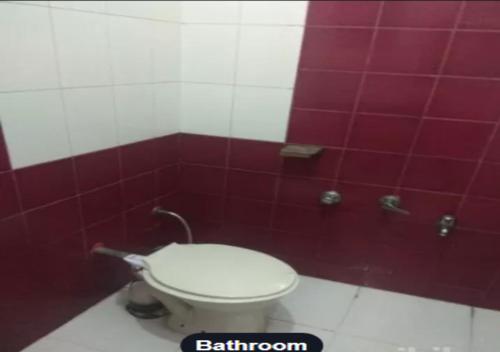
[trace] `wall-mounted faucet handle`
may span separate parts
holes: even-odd
[[[341,195],[337,192],[332,190],[330,191],[326,191],[321,194],[320,199],[320,203],[324,205],[335,205],[341,203],[342,199]]]
[[[393,195],[385,195],[380,198],[379,201],[382,207],[382,209],[404,215],[410,215],[410,212],[404,209],[400,208],[401,201],[399,196]]]
[[[448,215],[446,214],[441,217],[437,225],[438,225],[439,235],[442,237],[447,237],[452,229],[455,227],[456,223],[456,218],[452,215]]]

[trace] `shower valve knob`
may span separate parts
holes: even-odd
[[[333,191],[326,191],[322,193],[320,199],[320,203],[326,205],[335,205],[341,203],[342,199],[341,195],[337,192],[332,190]]]

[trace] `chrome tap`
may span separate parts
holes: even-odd
[[[320,199],[320,203],[324,205],[335,205],[341,203],[342,199],[341,195],[337,192],[332,190],[333,191],[326,191],[321,194]]]
[[[449,234],[452,228],[454,228],[456,223],[456,218],[452,215],[443,215],[437,224],[439,232],[439,236],[443,237],[447,237]]]
[[[382,209],[404,215],[410,215],[410,212],[406,210],[399,207],[401,202],[400,197],[395,195],[385,195],[379,199],[379,201],[382,207]]]

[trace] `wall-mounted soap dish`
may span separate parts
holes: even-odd
[[[303,158],[305,159],[313,157],[320,154],[322,152],[323,148],[319,146],[311,145],[291,144],[287,144],[280,150],[280,154],[282,157],[293,158]]]

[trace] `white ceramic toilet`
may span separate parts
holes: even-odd
[[[146,267],[143,273],[144,279],[151,290],[151,294],[163,303],[171,313],[168,318],[168,327],[181,333],[210,332],[263,332],[266,328],[266,311],[275,302],[295,289],[298,284],[298,275],[289,265],[269,255],[251,250],[232,246],[215,244],[181,244],[173,243],[144,258]]]

